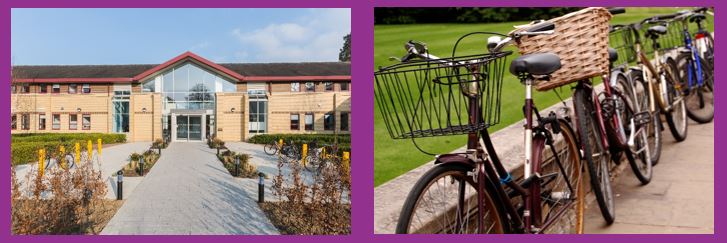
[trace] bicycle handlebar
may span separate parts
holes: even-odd
[[[608,11],[613,15],[621,14],[626,12],[626,9],[622,7],[611,7],[613,8],[608,8]]]

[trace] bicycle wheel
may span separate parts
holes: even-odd
[[[693,120],[700,123],[707,123],[712,121],[714,117],[714,96],[712,87],[713,79],[713,75],[710,64],[700,57],[701,70],[702,74],[703,84],[699,86],[696,76],[697,76],[696,72],[693,68],[695,65],[690,52],[685,54],[679,55],[677,59],[678,75],[678,80],[681,84],[686,95],[684,98],[687,110],[687,115]],[[690,73],[691,68],[692,79],[692,86],[689,85]]]
[[[595,195],[602,215],[608,224],[613,224],[615,217],[615,211],[614,200],[610,180],[609,165],[610,157],[607,150],[603,146],[601,138],[602,135],[600,125],[594,121],[596,113],[593,110],[593,105],[588,92],[581,88],[577,88],[574,93],[574,103],[578,126],[578,130],[583,156],[587,162],[587,166],[590,177],[591,187]]]
[[[277,153],[278,147],[277,143],[273,141],[274,142],[269,143],[264,146],[264,152],[269,155],[273,155]]]
[[[649,124],[645,127],[646,131],[652,166],[658,164],[661,152],[662,142],[661,138],[662,126],[660,107],[661,106],[655,105],[656,111],[650,112],[651,120]],[[650,105],[648,89],[648,83],[642,79],[641,73],[636,72],[631,75],[631,83],[633,100],[636,101],[632,104],[635,106],[639,106],[641,111],[650,111]]]
[[[552,174],[556,177],[545,178],[541,184],[541,205],[543,222],[548,222],[552,220],[558,220],[558,225],[567,225],[569,232],[561,232],[565,229],[561,227],[555,227],[559,232],[545,232],[548,233],[574,233],[579,234],[583,233],[583,222],[585,202],[585,187],[582,182],[584,178],[582,174],[583,169],[579,154],[578,145],[573,131],[565,120],[561,120],[560,125],[560,133],[556,134],[552,134],[553,140],[553,145],[545,147],[540,154],[541,162],[540,175],[547,175]],[[556,163],[554,154],[558,156],[560,164]],[[561,218],[556,218],[559,214]]]
[[[628,161],[637,179],[644,185],[648,184],[652,177],[652,162],[650,158],[650,153],[648,145],[648,136],[645,129],[642,129],[643,126],[648,126],[649,123],[637,126],[635,123],[636,116],[640,111],[631,104],[633,104],[629,97],[624,95],[622,90],[625,83],[625,79],[618,88],[614,89],[614,96],[620,99],[623,104],[622,111],[619,111],[624,132],[627,138],[633,133],[635,132],[633,141],[625,152]]]
[[[493,199],[491,192],[495,192],[490,182],[486,191],[478,192],[477,185],[467,173],[472,171],[471,167],[459,164],[440,164],[429,170],[419,179],[410,192],[401,211],[396,230],[396,234],[442,234],[509,233],[508,226],[503,210]],[[479,192],[484,200],[484,212],[479,214],[477,196]],[[480,224],[484,224],[485,232],[479,232]]]
[[[305,161],[304,166],[305,164],[305,169],[311,172],[317,171],[319,167],[321,162],[319,157],[314,153],[312,153],[307,155]]]
[[[666,103],[671,105],[671,111],[666,111],[665,116],[671,133],[678,142],[685,140],[687,136],[687,112],[686,105],[682,96],[681,91],[675,88],[675,83],[679,81],[678,74],[678,69],[676,63],[673,59],[669,58],[666,62],[664,67],[666,72],[659,75],[663,75],[661,80],[665,81],[666,89],[664,93],[665,97],[662,96]]]

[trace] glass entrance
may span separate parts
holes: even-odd
[[[250,112],[249,119],[249,133],[253,134],[258,133],[265,133],[267,126],[266,120],[267,110],[267,100],[249,100],[249,108]]]
[[[198,115],[197,116],[181,115],[177,115],[176,118],[176,141],[202,141],[202,117]]]

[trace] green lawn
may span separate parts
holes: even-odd
[[[375,25],[374,30],[374,64],[375,68],[395,64],[387,59],[392,56],[401,57],[405,52],[402,45],[409,40],[415,40],[427,43],[431,53],[442,57],[451,56],[453,43],[461,36],[467,33],[478,31],[496,32],[505,34],[512,30],[514,25],[524,24],[527,22],[510,22],[506,23],[476,24],[428,24],[406,25]],[[431,156],[419,152],[410,140],[393,140],[389,136],[377,105],[375,105],[374,117],[375,127],[374,141],[375,157],[374,179],[375,187],[433,159]],[[524,118],[521,110],[524,97],[524,89],[517,78],[507,73],[503,85],[501,121],[499,125],[490,128],[491,133]],[[427,151],[433,153],[445,153],[463,146],[466,141],[466,136],[449,136],[443,137],[416,139],[418,145]],[[629,8],[625,14],[615,16],[612,23],[628,23],[637,21],[653,15],[672,13],[678,10],[674,8]],[[463,40],[458,48],[457,55],[478,54],[486,51],[485,47],[487,35],[475,35]],[[536,105],[541,108],[545,108],[554,104],[560,100],[554,92],[535,92],[534,97]],[[561,95],[564,99],[570,96],[570,89],[562,89]],[[514,59],[518,54],[512,54],[508,60]],[[514,46],[507,49],[515,51]],[[518,137],[512,139],[522,139]]]

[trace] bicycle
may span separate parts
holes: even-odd
[[[264,152],[269,155],[274,155],[281,149],[281,145],[277,142],[275,141],[271,141],[271,142],[265,145],[264,148]]]
[[[406,44],[407,55],[400,59],[401,63],[381,68],[375,73],[377,101],[392,139],[412,139],[426,137],[467,134],[467,151],[463,153],[440,154],[436,156],[435,166],[421,177],[410,192],[402,209],[395,233],[544,233],[564,215],[576,214],[575,232],[581,232],[585,192],[582,183],[580,159],[575,137],[567,118],[552,113],[543,118],[534,105],[531,94],[534,80],[544,78],[560,68],[560,60],[557,55],[546,53],[524,55],[512,61],[510,71],[524,83],[526,97],[523,112],[525,116],[525,162],[523,179],[515,180],[504,167],[496,152],[487,128],[498,123],[502,81],[506,59],[513,52],[501,51],[503,47],[525,36],[553,34],[554,23],[544,22],[527,29],[506,35],[490,32],[471,33],[460,38],[464,38],[472,34],[487,34],[506,38],[488,44],[489,53],[465,56],[455,56],[457,44],[453,48],[453,58],[440,58],[430,54],[424,43],[411,41]],[[520,196],[521,203],[513,205],[510,200]],[[442,202],[432,199],[432,195],[439,195]],[[421,221],[438,221],[426,223]]]
[[[672,16],[655,16],[636,23],[625,25],[633,33],[634,41],[634,51],[636,58],[637,66],[630,69],[629,74],[634,83],[638,82],[643,83],[646,89],[642,100],[637,99],[637,103],[645,107],[648,102],[648,109],[653,117],[658,117],[660,113],[665,116],[670,132],[675,139],[680,142],[686,139],[687,133],[687,115],[685,102],[679,91],[678,85],[677,68],[675,59],[667,57],[662,57],[660,53],[658,40],[660,36],[665,35],[667,32],[664,19],[674,18]],[[651,39],[652,48],[654,49],[654,62],[652,63],[643,50],[639,31],[644,24],[656,24],[647,28],[644,37]],[[657,147],[657,151],[661,152],[661,136],[657,129],[648,129],[654,132],[653,137],[654,143]],[[659,156],[651,158],[653,165],[657,165]]]
[[[679,79],[686,105],[687,115],[693,120],[700,123],[707,123],[712,121],[714,117],[713,68],[713,40],[710,33],[704,29],[703,22],[707,18],[703,13],[687,11],[678,13],[680,15],[671,20],[681,22],[684,45],[680,50],[676,60]],[[698,28],[695,37],[699,43],[694,44],[692,37],[689,31],[688,23],[696,23]],[[712,60],[707,62],[703,56],[706,56]]]
[[[326,167],[329,161],[334,161],[340,164],[340,159],[338,155],[338,146],[335,144],[331,145],[326,145],[322,147],[318,148],[314,147],[310,148],[305,162],[305,168],[309,171],[313,172],[314,170],[318,175],[322,169]]]

